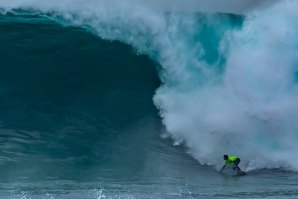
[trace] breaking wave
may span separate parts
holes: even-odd
[[[223,153],[239,155],[248,169],[263,168],[283,168],[293,170],[298,170],[297,151],[298,135],[297,68],[298,56],[297,52],[298,42],[297,14],[298,2],[287,0],[249,10],[243,15],[212,13],[200,9],[196,12],[174,10],[157,9],[142,2],[128,1],[75,1],[19,1],[13,0],[5,3],[1,1],[2,14],[13,13],[20,15],[25,12],[45,17],[58,22],[66,26],[76,26],[81,27],[103,39],[119,41],[130,45],[135,49],[137,54],[144,54],[160,64],[159,75],[162,84],[156,92],[153,99],[160,112],[164,124],[170,137],[174,139],[175,144],[184,144],[189,148],[189,153],[201,163],[211,165],[220,165]]]

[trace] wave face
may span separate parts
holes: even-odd
[[[21,13],[17,15],[9,13],[0,17],[1,68],[0,81],[0,119],[1,123],[0,134],[1,162],[0,167],[3,181],[25,176],[35,179],[42,179],[46,177],[73,178],[82,179],[99,175],[103,176],[122,175],[130,176],[130,172],[137,172],[142,168],[146,159],[147,149],[150,145],[148,140],[154,141],[156,136],[159,140],[158,130],[161,126],[160,119],[152,101],[152,97],[156,89],[160,84],[156,70],[155,63],[146,56],[137,56],[132,48],[118,42],[104,41],[88,33],[83,28],[69,27],[64,27],[49,19],[38,15]]]
[[[137,54],[144,54],[159,63],[159,76],[162,84],[154,95],[154,102],[160,111],[161,117],[170,137],[174,139],[176,144],[184,143],[188,148],[191,155],[203,164],[214,165],[220,165],[223,153],[239,155],[248,169],[263,168],[275,168],[282,167],[287,169],[298,170],[298,164],[295,157],[298,151],[297,94],[297,29],[295,25],[298,18],[297,13],[298,3],[288,0],[280,2],[248,12],[245,17],[225,14],[201,14],[185,12],[162,12],[149,6],[144,6],[141,1],[133,4],[126,1],[91,1],[87,4],[80,1],[75,2],[69,1],[53,1],[43,2],[30,0],[25,2],[19,1],[12,1],[0,4],[3,13],[14,12],[18,9],[44,16],[65,25],[82,27],[103,39],[122,42],[130,45],[135,49]]]

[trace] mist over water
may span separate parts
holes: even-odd
[[[75,1],[20,1],[14,0],[0,3],[3,13],[23,11],[43,15],[64,25],[82,27],[103,39],[119,41],[132,46],[138,54],[146,55],[160,64],[159,76],[162,83],[154,96],[154,102],[159,111],[169,136],[173,138],[176,144],[183,144],[188,147],[189,153],[202,164],[220,166],[223,153],[240,155],[244,166],[248,169],[263,168],[277,168],[281,167],[292,170],[298,170],[298,162],[294,160],[298,150],[297,143],[297,82],[296,78],[297,62],[297,13],[298,3],[290,0],[279,2],[269,3],[259,8],[249,4],[250,9],[245,11],[245,16],[240,16],[208,13],[214,9],[218,12],[227,10],[216,9],[210,4],[206,3],[208,14],[188,12],[186,7],[182,12],[164,12],[164,9],[154,9],[161,6],[148,6],[141,1],[137,3],[132,3],[124,1]],[[245,4],[239,4],[239,7],[232,10],[241,10]]]

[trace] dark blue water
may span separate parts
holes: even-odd
[[[139,163],[134,165],[134,170],[142,166],[145,149],[152,137],[158,137],[156,130],[161,128],[157,111],[153,105],[152,98],[155,90],[160,83],[158,79],[154,62],[143,56],[136,56],[131,48],[120,43],[103,41],[79,28],[64,28],[54,23],[41,18],[20,18],[12,16],[1,16],[1,44],[6,47],[1,49],[1,118],[1,125],[2,133],[1,140],[4,158],[3,167],[13,167],[13,173],[20,171],[19,175],[23,175],[27,172],[41,172],[40,175],[48,175],[44,170],[50,169],[53,175],[72,177],[79,175],[76,171],[79,167],[83,171],[91,167],[120,170],[129,166],[133,160]],[[6,170],[2,176],[10,177]],[[57,168],[69,165],[66,170]],[[151,132],[146,132],[149,128]]]
[[[253,171],[242,177],[235,176],[230,170],[221,176],[212,166],[202,166],[187,153],[187,149],[182,146],[176,147],[172,145],[172,140],[161,138],[166,131],[151,98],[161,84],[157,71],[161,66],[144,55],[138,55],[134,49],[121,43],[103,40],[95,36],[82,27],[62,26],[44,17],[37,15],[16,15],[8,13],[0,16],[0,168],[0,198],[79,198],[231,198],[296,198],[298,194],[298,174],[276,170],[263,170]],[[205,45],[210,45],[207,40]]]

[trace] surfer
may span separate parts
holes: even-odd
[[[225,160],[225,164],[224,165],[220,171],[221,172],[222,172],[224,168],[225,168],[227,164],[233,164],[233,170],[237,170],[237,172],[241,172],[242,171],[239,167],[240,159],[236,156],[232,156],[224,155],[223,158]]]

